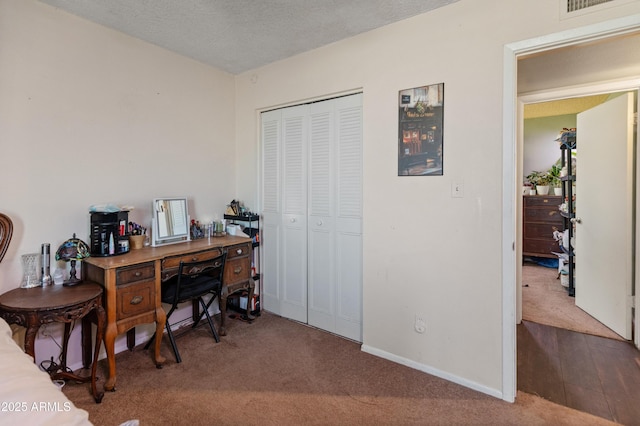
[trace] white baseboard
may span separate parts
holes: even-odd
[[[491,388],[469,380],[440,370],[396,355],[367,345],[362,345],[361,350],[372,355],[406,366],[460,385],[503,400],[502,392],[499,390]]]

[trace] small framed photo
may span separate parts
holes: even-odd
[[[443,176],[443,120],[444,98],[444,83],[430,85],[399,91],[399,120],[398,143],[398,176]]]

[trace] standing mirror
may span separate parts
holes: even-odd
[[[152,246],[157,246],[188,241],[190,240],[189,223],[189,218],[187,204],[187,199],[183,197],[177,197],[175,198],[158,198],[153,200],[152,211]]]

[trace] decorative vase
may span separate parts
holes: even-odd
[[[41,283],[38,279],[38,266],[40,255],[39,253],[31,253],[22,255],[23,279],[21,284],[21,288],[29,288],[36,287],[41,285]]]

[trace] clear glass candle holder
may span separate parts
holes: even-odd
[[[38,266],[40,255],[39,253],[30,253],[22,255],[23,279],[21,284],[21,288],[29,288],[36,287],[42,285],[38,279]]]

